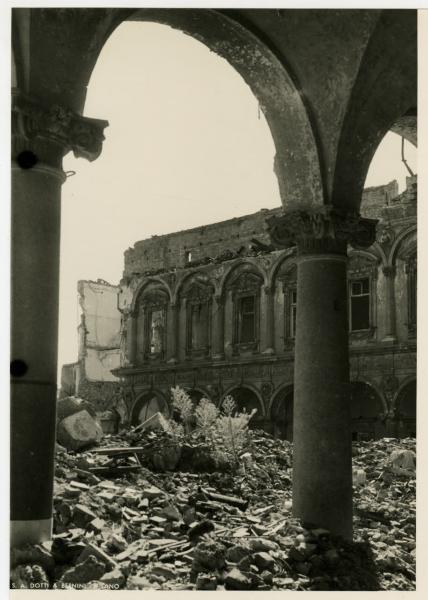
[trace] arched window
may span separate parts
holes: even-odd
[[[159,412],[167,416],[169,415],[169,411],[168,404],[160,394],[154,391],[144,393],[137,399],[132,412],[132,421],[133,425],[137,425],[146,421],[155,414]]]
[[[348,313],[349,331],[353,337],[360,337],[369,338],[373,336],[376,328],[376,285],[378,268],[375,258],[371,258],[359,255],[350,256],[348,270]]]
[[[166,355],[167,310],[168,304],[168,294],[160,285],[154,284],[150,284],[143,292],[139,300],[138,323],[138,355],[145,360],[163,360]]]
[[[381,419],[381,415],[383,411],[382,403],[376,391],[369,385],[363,382],[351,382],[350,387],[351,416],[352,422],[352,436],[353,440],[361,440],[376,439],[385,435],[385,427],[384,423]]]
[[[288,387],[279,391],[274,398],[271,410],[271,419],[273,427],[273,433],[276,438],[287,439],[285,440],[293,441],[293,422],[294,394],[293,387]]]
[[[194,359],[197,358],[202,358],[210,355],[211,349],[211,332],[212,298],[214,291],[213,286],[202,277],[194,276],[190,280],[180,294],[181,300],[185,302],[186,308],[186,355]]]
[[[416,381],[414,380],[405,385],[398,394],[396,405],[397,435],[402,438],[407,437],[416,437],[416,410],[417,406]]]
[[[261,275],[251,270],[241,270],[232,279],[226,287],[232,293],[233,309],[233,346],[234,354],[249,351],[255,352],[259,351],[260,333],[260,290],[263,283],[263,279]]]
[[[257,411],[249,423],[249,427],[253,429],[262,428],[264,425],[264,419],[263,408],[260,400],[256,393],[252,389],[243,386],[235,388],[226,394],[231,396],[235,402],[237,411],[251,413],[254,408]]]

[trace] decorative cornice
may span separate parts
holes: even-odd
[[[108,121],[84,117],[63,106],[55,105],[47,107],[19,93],[13,93],[12,98],[12,134],[16,137],[32,140],[40,138],[56,143],[62,148],[64,154],[71,149],[77,158],[81,157],[93,161],[100,155],[104,138],[103,131],[108,125]]]
[[[377,220],[362,217],[357,213],[345,212],[328,205],[312,210],[294,210],[285,212],[282,216],[270,216],[266,221],[271,239],[274,245],[279,248],[285,248],[297,245],[299,253],[314,251],[341,253],[346,252],[347,243],[357,247],[368,247],[374,243],[375,239]]]

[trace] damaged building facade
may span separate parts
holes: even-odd
[[[112,420],[119,414],[122,424],[137,424],[159,411],[168,414],[171,409],[170,388],[177,385],[186,389],[195,402],[205,396],[220,406],[226,395],[231,395],[241,409],[258,410],[252,424],[290,441],[293,436],[293,377],[297,298],[295,248],[276,250],[271,247],[265,221],[283,210],[278,208],[206,226],[140,241],[125,253],[124,277],[119,288],[104,283],[80,282],[79,288],[83,312],[81,324],[77,390],[80,396],[95,403],[97,410],[115,409]],[[353,439],[416,436],[416,178],[407,178],[407,190],[398,195],[397,182],[365,190],[362,202],[362,216],[379,219],[376,242],[368,249],[348,249],[348,297],[352,428]]]

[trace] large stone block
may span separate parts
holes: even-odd
[[[59,423],[57,431],[57,439],[60,444],[69,450],[79,450],[95,444],[99,442],[103,435],[102,429],[98,422],[85,410],[81,411],[65,418]]]
[[[87,411],[93,418],[96,415],[95,410],[91,407],[89,403],[77,397],[71,396],[70,397],[62,398],[58,400],[57,405],[57,415],[56,413],[57,424],[67,417],[72,415],[83,410],[87,410]]]

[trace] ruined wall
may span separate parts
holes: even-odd
[[[117,381],[111,370],[120,366],[120,334],[121,314],[117,307],[117,295],[120,288],[99,280],[97,282],[83,281],[78,281],[79,302],[82,309],[82,320],[79,330],[80,334],[79,353],[79,362],[83,363],[84,378],[89,381]]]
[[[270,210],[265,209],[253,214],[213,224],[160,236],[154,236],[149,239],[136,242],[133,248],[126,250],[125,255],[124,277],[131,277],[138,274],[145,274],[162,270],[168,270],[193,266],[201,260],[223,256],[227,258],[227,252],[235,253],[248,247],[252,239],[256,239],[263,244],[270,245],[270,240],[266,230],[266,217],[281,213],[282,207]],[[186,253],[191,252],[191,262],[188,262]]]
[[[202,393],[218,403],[231,390],[247,386],[259,400],[264,427],[271,428],[276,418],[272,408],[285,400],[284,394],[293,387],[294,340],[290,333],[290,295],[296,284],[295,253],[293,249],[273,250],[264,229],[265,219],[280,208],[220,223],[139,242],[125,254],[125,276],[121,283],[119,305],[125,317],[136,320],[135,341],[137,350],[134,360],[127,360],[126,367],[115,372],[122,377],[125,390],[128,419],[132,419],[134,409],[147,395],[154,394],[168,402],[171,387],[177,385]],[[362,214],[379,220],[376,242],[368,250],[349,248],[348,280],[370,279],[370,327],[349,332],[351,380],[366,385],[376,405],[361,427],[375,435],[393,434],[397,424],[394,415],[399,403],[397,394],[400,387],[416,376],[416,330],[409,327],[409,269],[416,252],[416,180],[408,177],[406,190],[399,195],[397,181],[365,190],[362,205]],[[212,346],[204,357],[195,358],[185,345],[189,326],[184,289],[192,281],[208,284],[224,302],[223,359],[213,358],[215,353]],[[168,360],[172,355],[168,346],[164,358],[154,360],[146,352],[143,291],[161,287],[168,298],[166,310],[167,346],[172,341],[172,305],[177,311],[178,317],[175,361]],[[234,273],[259,275],[258,310],[258,337],[256,345],[244,350],[234,344],[234,292]],[[270,310],[267,293],[269,289],[274,293],[272,303],[274,319],[273,347],[269,349],[267,334],[267,315]],[[215,326],[217,305],[213,300],[210,316],[211,325]],[[184,263],[186,250],[192,251],[192,262]],[[254,244],[254,238],[259,239],[263,244]]]

